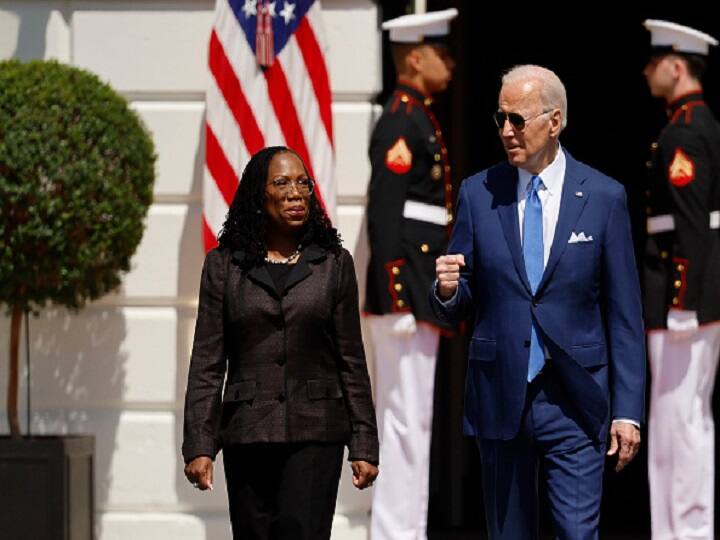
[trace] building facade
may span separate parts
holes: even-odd
[[[54,59],[95,72],[129,100],[152,134],[158,155],[154,201],[148,215],[145,234],[120,291],[91,304],[77,314],[51,308],[30,319],[32,430],[33,434],[88,433],[96,435],[96,527],[98,540],[147,539],[230,539],[221,457],[213,493],[198,493],[184,479],[180,453],[184,391],[196,313],[198,285],[203,258],[201,235],[202,179],[204,160],[204,97],[208,80],[207,45],[213,18],[214,0],[4,0],[0,2],[0,58]],[[332,87],[338,193],[337,222],[347,248],[354,253],[360,279],[367,261],[364,228],[364,209],[369,166],[366,155],[370,132],[379,110],[372,102],[381,88],[379,10],[372,0],[323,0],[325,28],[330,43],[329,62]],[[344,468],[332,537],[343,540],[366,538],[371,493],[352,489],[349,465]],[[4,409],[7,373],[3,361],[0,378],[0,433],[7,433]],[[0,318],[0,359],[8,352],[9,318]],[[26,384],[21,385],[21,417],[25,419]]]

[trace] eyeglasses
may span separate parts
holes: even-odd
[[[279,192],[284,195],[292,192],[293,186],[301,195],[306,196],[310,195],[314,189],[314,181],[309,178],[304,178],[293,180],[286,178],[279,178],[271,181],[270,184]]]
[[[552,108],[546,109],[536,115],[526,118],[518,113],[512,112],[496,111],[493,115],[493,119],[498,129],[502,129],[504,127],[506,120],[509,121],[513,128],[518,131],[523,131],[527,124],[534,119],[540,116],[553,111],[555,109]]]

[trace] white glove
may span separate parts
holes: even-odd
[[[399,335],[410,335],[415,333],[417,329],[416,320],[412,313],[408,313],[403,315],[398,318],[393,325],[392,330],[393,333]]]
[[[697,332],[699,325],[696,311],[683,310],[677,309],[669,309],[667,319],[667,327],[670,332],[671,338],[678,340],[687,339]]]

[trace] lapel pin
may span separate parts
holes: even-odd
[[[575,191],[575,196],[577,197],[581,197],[583,196],[583,192],[581,191],[577,191],[576,193]]]

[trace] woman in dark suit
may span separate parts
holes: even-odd
[[[201,491],[212,487],[214,457],[222,447],[234,538],[253,539],[329,539],[344,451],[347,444],[353,473],[353,483],[359,490],[371,485],[378,473],[378,438],[360,328],[357,286],[352,259],[313,193],[314,184],[298,154],[285,147],[269,147],[255,154],[247,165],[219,237],[219,247],[207,254],[202,275],[197,321],[186,395],[183,450],[186,477]]]

